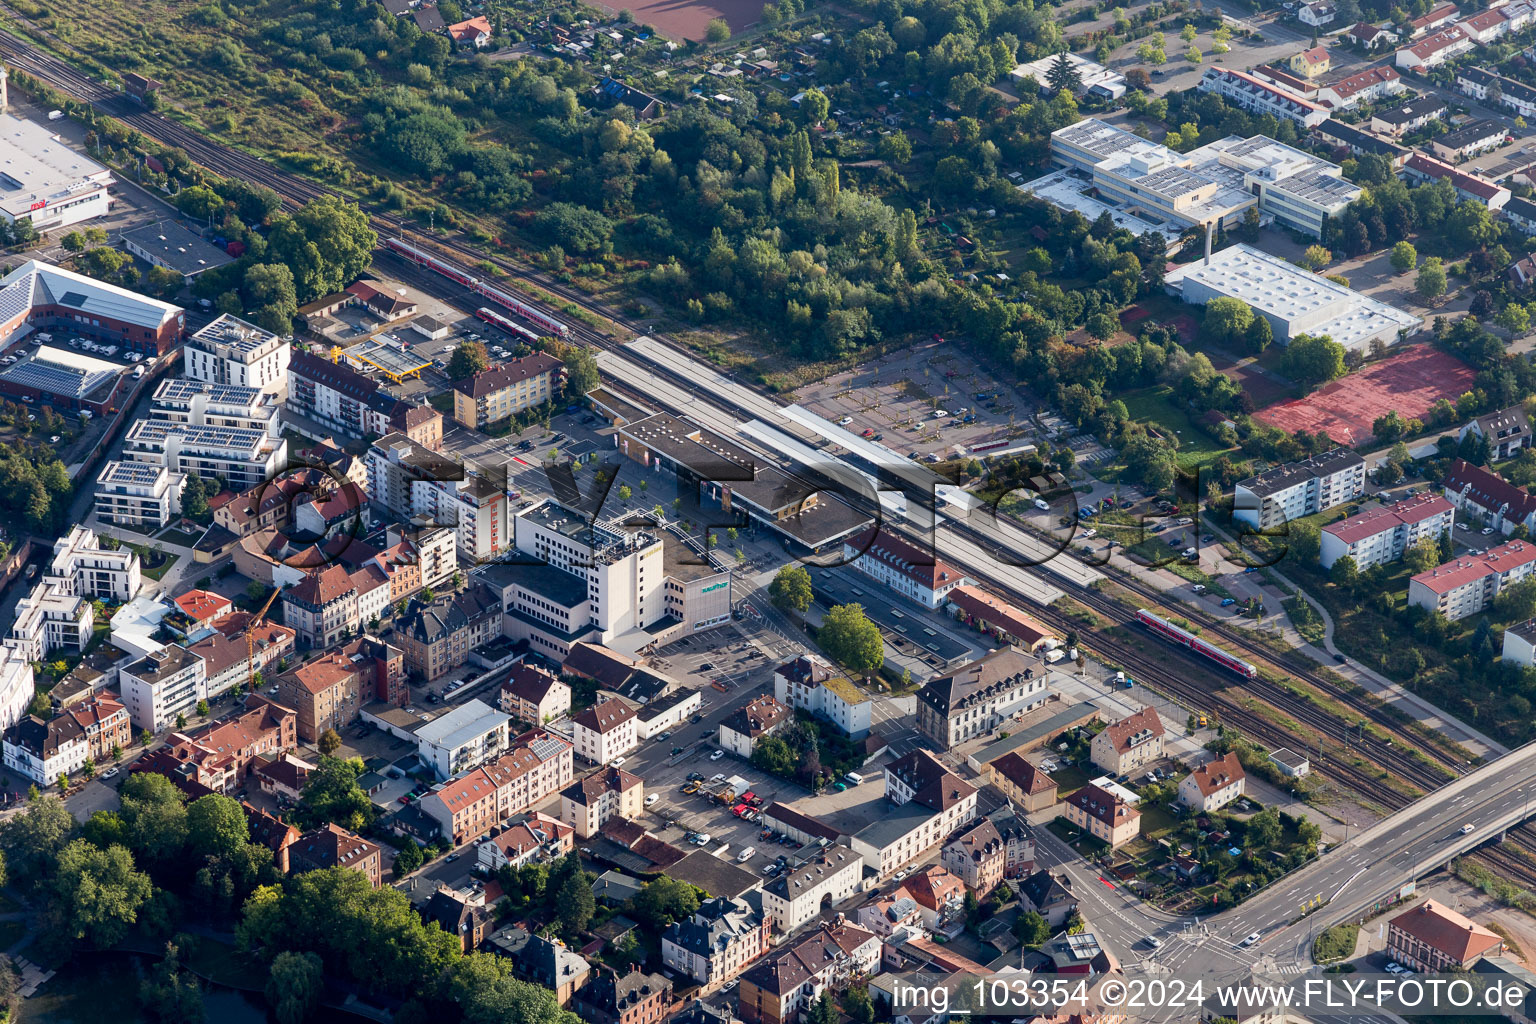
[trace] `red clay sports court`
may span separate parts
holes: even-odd
[[[1373,422],[1395,408],[1403,418],[1422,418],[1440,397],[1453,401],[1472,387],[1475,371],[1459,360],[1424,343],[1328,384],[1305,398],[1281,403],[1255,413],[1253,418],[1291,433],[1301,430],[1326,432],[1334,441],[1353,446],[1371,439]]]

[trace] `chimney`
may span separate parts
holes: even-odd
[[[1215,221],[1206,223],[1205,251],[1204,256],[1205,265],[1209,266],[1212,253],[1212,249],[1215,226]]]

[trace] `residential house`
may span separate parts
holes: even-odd
[[[1401,74],[1391,65],[1381,65],[1352,75],[1320,88],[1318,94],[1319,101],[1339,110],[1346,110],[1365,103],[1375,103],[1387,97],[1400,94],[1406,90]]]
[[[944,932],[964,919],[966,886],[960,878],[939,865],[931,865],[913,872],[902,884],[918,906],[920,919],[927,931]]]
[[[1536,89],[1529,85],[1485,69],[1467,66],[1457,69],[1457,85],[1462,92],[1483,102],[1496,106],[1503,106],[1520,117],[1536,117]]]
[[[526,662],[518,662],[509,669],[506,677],[501,683],[498,696],[498,707],[516,720],[538,724],[547,723],[568,713],[571,707],[571,688],[556,675]]]
[[[569,1007],[587,1024],[657,1024],[666,1018],[672,1002],[672,987],[665,977],[634,969],[622,976],[606,966],[594,970],[588,984],[577,990]]]
[[[1116,849],[1138,836],[1140,832],[1140,811],[1117,794],[1090,783],[1075,792],[1065,800],[1065,816],[1067,821]]]
[[[307,742],[315,743],[326,729],[340,729],[353,720],[364,705],[379,700],[403,707],[409,700],[402,652],[383,640],[365,635],[278,676],[276,701],[296,711],[298,736]]]
[[[1346,38],[1374,52],[1379,52],[1384,49],[1398,44],[1402,38],[1390,25],[1384,26],[1373,25],[1365,22],[1359,22],[1345,34]]]
[[[488,18],[482,15],[447,26],[448,35],[458,46],[468,46],[479,50],[490,45],[494,32],[493,27]]]
[[[783,863],[783,871],[763,886],[764,911],[771,918],[774,929],[783,934],[790,934],[829,907],[837,906],[862,890],[865,865],[863,859],[845,845],[817,845]]]
[[[1129,774],[1161,759],[1165,751],[1165,728],[1155,709],[1151,707],[1144,707],[1139,711],[1105,728],[1095,735],[1090,745],[1092,761],[1097,766],[1112,775]]]
[[[1297,17],[1300,22],[1314,28],[1319,28],[1333,22],[1337,15],[1337,7],[1329,0],[1315,0],[1315,2],[1303,5],[1297,11]]]
[[[1524,525],[1528,530],[1536,528],[1536,494],[1511,484],[1494,471],[1456,459],[1451,462],[1442,483],[1445,497],[1466,516],[1498,530],[1507,536],[1518,526]]]
[[[487,873],[494,873],[504,866],[519,868],[528,863],[543,860],[553,860],[570,852],[573,848],[574,828],[545,814],[535,813],[526,814],[522,820],[514,821],[494,832],[478,844],[476,861],[479,868]]]
[[[1077,909],[1078,901],[1067,886],[1049,871],[1042,869],[1027,877],[1019,888],[1021,909],[1035,912],[1041,915],[1053,931],[1062,927]]]
[[[1439,973],[1467,969],[1484,957],[1500,956],[1504,951],[1505,939],[1489,929],[1479,925],[1439,901],[1426,899],[1389,920],[1385,956],[1416,971]]]
[[[1246,774],[1236,754],[1229,752],[1221,757],[1207,762],[1196,769],[1180,782],[1178,789],[1178,797],[1181,803],[1193,810],[1207,812],[1217,810],[1243,795],[1245,788]]]
[[[781,704],[791,708],[803,709],[835,726],[850,739],[861,740],[869,734],[874,701],[853,683],[845,674],[819,655],[804,654],[774,669],[774,697]]]
[[[1454,621],[1476,614],[1489,606],[1501,590],[1528,577],[1536,566],[1536,544],[1526,541],[1512,541],[1481,553],[1464,555],[1412,577],[1409,584],[1408,603],[1440,613]]]
[[[1287,63],[1290,70],[1309,79],[1319,77],[1331,69],[1331,59],[1326,47],[1317,46],[1302,51],[1292,56]]]
[[[299,830],[271,814],[242,801],[241,807],[246,816],[251,842],[265,847],[273,853],[273,862],[278,871],[285,875],[290,871],[289,850],[300,838]]]
[[[988,818],[980,818],[962,829],[947,841],[941,851],[940,864],[982,899],[1004,880],[1007,861],[1007,845],[995,825]]]
[[[887,877],[945,839],[976,816],[977,790],[945,767],[933,754],[919,748],[888,765],[883,778],[885,797],[890,806],[886,814],[851,837],[850,846],[880,878]]]
[[[1503,146],[1509,138],[1509,130],[1502,122],[1491,119],[1481,119],[1431,139],[1430,147],[1435,155],[1446,161],[1457,162]]]
[[[1458,439],[1463,441],[1470,435],[1474,435],[1488,442],[1488,462],[1498,462],[1512,458],[1522,450],[1532,446],[1532,430],[1530,420],[1522,406],[1516,405],[1509,408],[1474,418],[1461,429]]]
[[[506,958],[512,965],[514,974],[521,979],[552,991],[560,1007],[568,1006],[576,991],[586,983],[592,971],[589,962],[558,939],[532,934],[522,928],[510,927],[491,935],[486,946],[489,952]]]
[[[1033,813],[1054,806],[1057,801],[1057,784],[1050,776],[1016,752],[1010,752],[985,765],[984,775],[1015,805],[1027,813]]]
[[[494,918],[484,905],[484,893],[461,892],[441,883],[422,909],[422,916],[429,923],[436,922],[444,932],[457,938],[461,951],[466,954],[479,948],[489,934]]]
[[[603,824],[611,818],[636,819],[643,813],[644,785],[642,778],[617,768],[604,767],[589,775],[574,782],[561,792],[561,819],[575,829],[578,838],[585,840],[595,835]]]
[[[342,826],[331,823],[303,835],[287,849],[291,872],[295,874],[334,867],[344,867],[357,871],[367,878],[374,889],[380,888],[382,881],[382,848]]]
[[[665,929],[661,938],[661,955],[666,967],[699,983],[703,992],[714,991],[737,976],[771,949],[772,917],[764,911],[760,892],[748,891],[741,899],[713,898],[702,901],[691,918],[674,922]]]
[[[1445,115],[1446,107],[1444,100],[1432,92],[1401,104],[1396,104],[1373,111],[1370,123],[1371,131],[1394,138],[1412,132]]]
[[[404,617],[394,625],[393,638],[404,654],[406,665],[427,680],[433,680],[466,663],[471,650],[502,635],[503,631],[503,611],[501,601],[492,588],[477,580],[471,580],[464,589],[434,596],[429,603],[414,598]]]
[[[632,751],[638,745],[638,730],[635,710],[626,702],[615,698],[598,702],[571,717],[572,735],[577,755],[597,764],[605,764]]]
[[[1437,181],[1443,178],[1450,181],[1457,194],[1459,200],[1473,201],[1485,206],[1492,212],[1497,212],[1505,207],[1512,198],[1512,191],[1475,174],[1459,170],[1445,162],[1420,152],[1414,152],[1402,165],[1398,175],[1409,180],[1418,182]]]
[[[564,363],[547,353],[535,352],[494,365],[455,384],[453,389],[454,419],[463,426],[482,430],[528,409],[547,404],[557,396],[564,377]]]
[[[227,794],[241,787],[255,759],[276,757],[297,747],[297,715],[290,709],[253,694],[245,698],[244,709],[194,731],[171,733],[166,742],[167,751],[186,766],[199,783],[217,792]]]
[[[1495,8],[1481,12],[1464,19],[1457,24],[1468,36],[1474,42],[1481,46],[1488,45],[1510,31],[1510,24],[1502,9]]]
[[[1445,3],[1437,6],[1426,14],[1412,20],[1409,24],[1410,38],[1417,38],[1444,28],[1458,21],[1461,17],[1459,9],[1453,3]]]
[[[1421,74],[1473,49],[1475,44],[1471,37],[1458,25],[1452,25],[1397,51],[1395,59],[1397,67]]]
[[[719,746],[727,752],[749,760],[757,743],[762,737],[776,734],[786,728],[793,720],[793,712],[771,696],[764,694],[751,700],[720,722],[718,736]]]
[[[833,924],[825,924],[816,932],[754,965],[742,975],[738,992],[737,1011],[744,1024],[792,1024],[826,991],[840,992],[851,983],[877,973],[883,946],[879,935],[840,921]]]

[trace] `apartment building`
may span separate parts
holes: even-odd
[[[1500,121],[1485,118],[1478,120],[1434,138],[1429,142],[1433,154],[1446,161],[1457,162],[1497,148],[1505,144],[1509,137],[1509,129]]]
[[[1408,597],[1409,604],[1440,612],[1453,621],[1478,613],[1488,606],[1502,589],[1528,577],[1536,564],[1536,544],[1524,541],[1513,541],[1477,554],[1467,554],[1410,578]]]
[[[1487,207],[1490,212],[1497,212],[1505,208],[1514,196],[1510,190],[1476,174],[1457,169],[1450,164],[1421,152],[1415,151],[1403,162],[1399,175],[1410,182],[1432,182],[1444,179],[1450,182],[1457,195],[1459,201],[1471,201]]]
[[[1,745],[5,767],[43,787],[52,786],[62,776],[78,777],[89,755],[84,731],[71,715],[59,715],[47,720],[35,715],[27,715],[6,731]]]
[[[65,536],[56,540],[48,567],[32,591],[18,601],[15,621],[3,644],[28,661],[41,661],[54,650],[65,647],[83,651],[91,639],[94,623],[93,596],[120,603],[133,599],[143,583],[139,556],[127,547],[113,550],[102,548],[96,534],[81,526],[73,526]]]
[[[635,710],[626,702],[616,699],[601,700],[572,717],[572,737],[577,755],[597,764],[605,764],[632,751],[638,743],[638,729]]]
[[[190,335],[183,349],[183,373],[186,378],[213,384],[254,388],[264,393],[278,395],[287,391],[287,373],[291,355],[291,340],[229,314],[223,314],[206,326]]]
[[[376,505],[404,521],[424,521],[456,529],[457,554],[462,561],[480,563],[506,553],[511,543],[508,500],[504,482],[499,484],[464,468],[462,464],[441,454],[401,432],[387,434],[371,446],[367,455],[368,495]]]
[[[977,736],[991,732],[1010,716],[1039,707],[1049,698],[1044,672],[1035,673],[1036,663],[1012,646],[1005,646],[959,668],[929,681],[917,695],[916,725],[919,731],[943,749],[949,749]]]
[[[1372,104],[1407,91],[1402,76],[1394,67],[1384,65],[1365,70],[1320,88],[1317,95],[1318,101],[1339,110],[1347,110],[1362,104]]]
[[[615,817],[633,821],[639,818],[643,810],[644,784],[642,779],[619,768],[604,766],[591,774],[572,783],[561,791],[561,820],[573,827],[579,839],[590,839],[606,821]]]
[[[843,552],[846,563],[899,594],[929,609],[936,609],[944,604],[950,592],[959,586],[973,582],[953,567],[944,562],[931,550],[925,551],[893,534],[870,528],[844,541]]]
[[[1233,519],[1261,531],[1275,528],[1289,520],[1316,513],[1359,498],[1364,494],[1365,462],[1361,456],[1347,448],[1337,448],[1301,461],[1279,465],[1235,485]]]
[[[1178,788],[1179,801],[1193,810],[1207,812],[1217,810],[1242,796],[1245,790],[1246,774],[1236,754],[1229,752],[1221,757],[1207,762],[1192,772],[1181,781]]]
[[[792,1024],[828,990],[838,992],[857,979],[878,973],[883,947],[882,939],[874,933],[841,921],[823,925],[819,930],[762,960],[743,973],[738,992],[737,1013],[745,1024]]]
[[[575,992],[569,1008],[587,1024],[658,1024],[667,1017],[672,1001],[672,985],[664,976],[645,973],[637,968],[622,976],[608,967],[596,968],[588,983]]]
[[[1482,958],[1497,956],[1504,952],[1505,939],[1494,932],[1477,924],[1439,901],[1426,899],[1391,919],[1388,924],[1385,954],[1393,960],[1416,971],[1442,973],[1468,968]]]
[[[83,652],[92,638],[94,626],[94,610],[88,597],[69,592],[60,582],[45,579],[18,601],[15,621],[3,645],[17,657],[28,662],[42,661],[55,650],[68,649]]]
[[[281,595],[284,623],[295,631],[299,645],[304,648],[326,648],[361,633],[367,623],[382,616],[389,607],[391,591],[388,575],[379,567],[367,564],[350,573],[342,564],[332,564],[322,569],[310,571],[296,584],[283,590]]]
[[[1140,829],[1140,811],[1112,792],[1090,783],[1072,794],[1065,802],[1065,816],[1068,822],[1108,844],[1111,849],[1117,849],[1138,836]]]
[[[1491,470],[1457,459],[1452,461],[1442,482],[1443,493],[1448,501],[1467,517],[1508,535],[1521,525],[1529,529],[1536,528],[1536,494],[1512,484]]]
[[[134,423],[124,441],[123,461],[164,465],[170,473],[196,473],[209,482],[221,476],[232,490],[246,490],[261,484],[288,467],[288,451],[279,420],[280,407],[275,395],[255,388],[184,379],[172,379],[161,382],[152,399],[149,418]]]
[[[762,887],[763,906],[776,932],[787,936],[828,907],[834,907],[862,891],[865,861],[848,846],[838,844],[811,848],[785,863],[782,871]]]
[[[476,699],[471,699],[434,719],[416,730],[419,758],[433,769],[438,779],[447,779],[500,757],[509,745],[509,716]]]
[[[24,716],[35,692],[32,662],[21,655],[8,646],[0,646],[0,733],[13,726]]]
[[[506,959],[517,977],[552,991],[559,1006],[566,1007],[576,992],[585,985],[591,973],[591,966],[587,960],[558,939],[535,935],[515,926],[496,931],[488,940],[488,951]]]
[[[764,694],[750,700],[720,722],[718,729],[718,742],[722,750],[748,761],[758,743],[763,737],[783,732],[793,721],[793,712],[770,695]]]
[[[364,705],[379,700],[401,707],[409,702],[404,657],[400,650],[383,640],[365,635],[278,676],[275,682],[278,702],[297,713],[297,734],[307,742],[316,742],[325,730],[331,728],[339,730],[354,719]]]
[[[473,578],[462,590],[435,595],[430,602],[413,599],[404,616],[394,625],[393,640],[404,652],[407,666],[427,680],[433,680],[466,663],[472,650],[503,635],[503,608],[493,589]]]
[[[1476,44],[1466,31],[1458,25],[1452,25],[1397,51],[1395,61],[1398,68],[1422,74],[1472,50]]]
[[[1163,757],[1165,752],[1165,728],[1154,707],[1144,707],[1139,711],[1105,728],[1095,735],[1090,745],[1091,759],[1095,765],[1111,775],[1129,774],[1155,762]]]
[[[94,505],[98,520],[120,526],[148,528],[152,532],[164,526],[181,513],[180,501],[186,478],[183,474],[173,474],[162,465],[112,460],[106,463],[97,478]]]
[[[1445,497],[1425,491],[1396,504],[1372,509],[1323,527],[1320,532],[1320,564],[1329,569],[1337,559],[1346,555],[1353,558],[1359,571],[1396,561],[1410,548],[1427,539],[1436,540],[1452,530],[1455,508]]]
[[[995,889],[1004,880],[1008,859],[1006,842],[991,820],[980,818],[949,839],[941,850],[940,861],[942,867],[981,898]]]
[[[1372,132],[1394,138],[1416,131],[1446,114],[1445,101],[1431,92],[1400,104],[1393,104],[1373,111],[1370,126]]]
[[[919,908],[919,919],[925,929],[935,932],[945,932],[963,918],[966,889],[962,880],[939,865],[929,865],[916,870],[902,884]]]
[[[1536,117],[1536,89],[1529,85],[1485,69],[1467,66],[1457,69],[1457,86],[1464,93],[1481,101],[1502,106],[1518,116],[1528,118]]]
[[[288,409],[345,436],[355,438],[388,433],[388,418],[396,400],[381,389],[378,382],[343,365],[306,352],[293,352],[290,356]]]
[[[96,534],[82,526],[71,526],[68,533],[54,543],[53,554],[43,579],[57,581],[67,593],[100,598],[113,602],[126,602],[137,594],[143,582],[139,556],[127,548],[107,549],[102,547]]]
[[[156,734],[177,723],[178,716],[187,717],[194,713],[197,703],[208,698],[204,660],[181,646],[169,645],[120,669],[122,695],[134,727]]]
[[[490,367],[455,384],[453,390],[454,418],[459,424],[474,429],[483,429],[526,410],[548,403],[557,396],[564,377],[564,367],[561,361],[544,352],[534,352]]]
[[[332,822],[323,827],[301,835],[287,850],[291,874],[297,874],[334,867],[347,868],[361,873],[375,890],[382,886],[382,847]]]
[[[297,748],[296,716],[293,711],[255,694],[247,696],[240,710],[198,729],[171,733],[163,750],[169,762],[176,764],[181,775],[211,790],[228,795],[239,789],[246,780],[253,761],[264,763]]]
[[[1472,41],[1481,46],[1488,45],[1510,31],[1510,23],[1502,10],[1495,8],[1472,15],[1457,23]]]
[[[774,698],[781,704],[791,708],[803,709],[831,724],[850,739],[861,740],[870,732],[873,700],[861,690],[842,672],[820,655],[805,654],[774,668]]]
[[[1522,406],[1517,405],[1510,408],[1476,417],[1463,426],[1458,436],[1458,440],[1464,440],[1469,436],[1477,436],[1488,443],[1488,461],[1495,462],[1512,458],[1522,450],[1532,446],[1532,430],[1530,421]]]
[[[574,829],[552,817],[538,812],[521,814],[517,819],[498,829],[477,845],[477,865],[483,871],[493,874],[504,866],[519,868],[526,864],[542,860],[553,860],[574,850]]]
[[[509,751],[492,763],[475,769],[441,784],[420,799],[418,806],[456,846],[477,839],[511,816],[523,813],[547,798],[572,779],[571,745],[547,732],[535,731],[516,738]]]
[[[1198,86],[1200,91],[1220,95],[1235,106],[1255,114],[1266,114],[1292,121],[1309,128],[1328,118],[1329,114],[1326,108],[1305,99],[1295,93],[1245,72],[1233,69],[1208,67],[1202,76]]]
[[[571,688],[556,675],[524,662],[518,662],[509,669],[499,688],[498,707],[517,720],[533,723],[545,723],[567,714],[571,707]]]
[[[734,978],[771,949],[772,915],[764,912],[761,892],[749,891],[739,899],[711,898],[701,902],[691,918],[674,922],[664,930],[661,940],[661,955],[666,967],[699,983],[703,992],[712,992]]]
[[[850,846],[881,879],[887,877],[943,840],[976,816],[977,789],[951,772],[927,750],[917,750],[888,765],[884,775],[884,795],[890,806],[886,816],[851,837]]]
[[[419,799],[417,805],[421,812],[438,824],[441,835],[457,846],[475,840],[486,833],[501,820],[496,782],[483,767],[446,782]]]

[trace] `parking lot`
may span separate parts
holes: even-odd
[[[989,374],[957,346],[935,341],[893,353],[796,390],[800,405],[855,432],[879,438],[881,443],[904,455],[945,455],[955,447],[1031,436],[1034,406],[1024,397]]]

